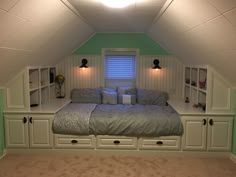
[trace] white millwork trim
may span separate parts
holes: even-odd
[[[7,150],[4,150],[2,155],[0,157],[1,160],[5,155],[6,157],[7,151]]]
[[[156,21],[160,20],[159,19],[165,12],[169,7],[174,0],[167,0],[157,15],[154,19],[152,23],[153,25]]]
[[[61,0],[61,1],[65,6],[71,10],[71,12],[72,12],[80,18],[80,19],[91,27],[91,26],[85,18],[81,15],[80,14],[78,10],[74,7],[73,6],[68,0]]]
[[[232,154],[230,158],[235,164],[236,162],[236,155]]]

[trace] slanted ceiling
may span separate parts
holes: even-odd
[[[212,66],[235,86],[236,86],[236,13],[236,0],[174,0],[166,11],[162,15],[159,19],[154,22],[148,32],[150,36],[170,52],[174,54],[186,64],[208,64]]]
[[[71,6],[65,5],[66,0],[0,0],[0,7],[0,86],[2,86],[15,74],[25,66],[30,65],[53,65],[59,62],[63,58],[71,53],[96,32],[143,32],[147,34],[169,52],[176,56],[186,64],[208,64],[212,66],[231,82],[233,86],[236,86],[236,74],[235,70],[236,64],[236,0],[167,0],[168,4],[165,4],[162,9],[158,6],[154,6],[157,0],[147,0],[144,11],[136,15],[144,14],[149,11],[148,8],[152,8],[152,12],[157,14],[144,15],[147,20],[147,24],[142,17],[142,24],[146,24],[147,28],[141,25],[138,31],[130,27],[131,24],[124,25],[122,31],[116,30],[115,25],[119,22],[114,20],[114,27],[112,23],[101,23],[105,21],[98,18],[101,22],[90,18],[96,11],[92,10],[88,11],[71,10]],[[157,12],[153,11],[153,7],[157,7]],[[142,9],[142,5],[135,7]],[[106,16],[112,15],[112,10],[109,10],[111,13]],[[92,2],[96,0],[88,0]],[[83,0],[84,4],[87,1]],[[138,25],[137,21],[134,23]]]
[[[30,65],[54,65],[57,63],[67,55],[68,55],[84,41],[94,33],[93,29],[59,0],[0,0],[0,75],[0,86],[3,86],[8,80],[25,66]]]

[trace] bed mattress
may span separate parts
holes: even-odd
[[[183,128],[180,117],[176,111],[170,106],[146,105],[137,104],[133,105],[117,104],[118,105],[98,104],[91,104],[71,103],[58,112],[55,116],[53,123],[53,129],[54,133],[64,134],[83,135],[120,135],[141,137],[162,136],[183,135]]]

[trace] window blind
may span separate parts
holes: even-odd
[[[133,55],[122,56],[112,55],[107,55],[105,61],[105,78],[108,79],[135,79],[136,73],[135,68],[135,56]]]

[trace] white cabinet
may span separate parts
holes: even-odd
[[[54,67],[27,67],[23,70],[6,84],[5,89],[5,111],[29,111],[34,107],[40,106],[46,103],[48,103],[51,98],[55,98],[55,87],[54,80],[56,73],[56,68]]]
[[[231,149],[232,135],[232,124],[233,118],[229,116],[183,116],[182,119],[184,127],[184,134],[182,138],[182,146],[183,150],[198,150],[219,151],[230,151]]]
[[[193,117],[187,116],[189,117],[182,117],[183,124],[184,128],[184,133],[182,139],[182,144],[183,150],[205,150],[207,141],[206,139],[207,137],[207,118],[205,117]]]
[[[25,148],[29,146],[28,126],[28,122],[27,124],[28,119],[26,117],[16,116],[7,116],[9,115],[5,116],[5,130],[6,142],[6,146],[8,147],[15,148],[13,147],[21,148]]]
[[[232,118],[220,117],[208,117],[208,135],[207,142],[208,150],[215,151],[229,151],[231,150],[232,134],[232,128],[233,122]]]
[[[46,115],[28,114],[30,115],[22,114],[6,114],[5,117],[5,128],[6,144],[7,148],[25,148],[29,147],[34,148],[51,148],[53,144],[53,136],[51,128],[52,126],[52,122],[53,116],[51,115]]]

